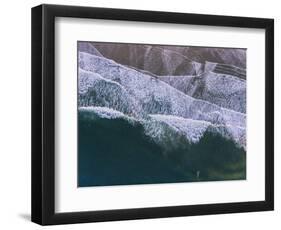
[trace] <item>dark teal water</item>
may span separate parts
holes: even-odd
[[[81,112],[79,112],[78,143],[78,186],[82,187],[87,186],[96,186],[119,185],[142,184],[168,183],[183,182],[210,181],[246,179],[246,153],[242,148],[238,148],[232,141],[224,139],[220,136],[215,136],[208,132],[197,144],[191,145],[187,142],[183,141],[176,149],[168,150],[157,144],[144,134],[144,128],[139,124],[132,124],[123,119],[90,119]]]

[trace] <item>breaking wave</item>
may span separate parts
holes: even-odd
[[[79,175],[78,186],[94,186],[136,184],[163,183],[228,180],[245,179],[246,155],[245,150],[237,145],[233,140],[212,129],[209,123],[197,121],[185,123],[190,126],[182,127],[181,118],[167,117],[156,115],[151,115],[149,120],[137,120],[120,112],[105,108],[97,107],[91,108],[81,108],[78,113],[79,123],[79,147],[78,164]]]
[[[133,117],[140,118],[146,118],[151,114],[169,115],[189,119],[209,122],[216,125],[236,127],[241,130],[245,131],[246,123],[246,114],[226,108],[221,107],[207,100],[192,97],[161,80],[151,76],[121,65],[111,60],[81,52],[80,51],[79,56],[79,106],[99,106],[112,108]],[[242,139],[239,144],[245,148],[246,141]],[[236,103],[231,101],[230,105],[235,104],[241,105],[243,110],[243,103]],[[231,130],[237,133],[237,129],[233,128]]]

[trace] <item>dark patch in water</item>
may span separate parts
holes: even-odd
[[[144,130],[141,124],[132,124],[123,119],[91,119],[79,111],[78,170],[78,186],[82,187],[89,186],[96,186],[119,185],[142,184],[170,183],[181,182],[209,181],[246,179],[246,153],[242,148],[238,148],[233,142],[220,136],[208,133],[201,139],[199,143],[190,145],[186,141],[180,144],[177,149],[170,151],[166,150],[161,146],[157,144],[144,134]]]

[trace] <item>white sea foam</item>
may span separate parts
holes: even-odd
[[[110,108],[104,107],[96,107],[91,106],[87,107],[80,107],[78,111],[83,112],[83,115],[87,116],[88,119],[94,119],[98,118],[107,119],[121,119],[119,118],[126,120],[130,122],[141,122],[134,118],[127,115],[121,112]]]
[[[198,142],[205,132],[209,131],[221,134],[222,136],[233,140],[240,146],[246,147],[246,114],[222,107],[206,100],[194,98],[182,92],[163,81],[152,76],[119,64],[111,60],[86,53],[79,52],[79,107],[90,107],[93,113],[101,117],[109,119],[120,118],[121,114],[123,118],[129,117],[133,117],[144,125],[147,134],[157,141],[174,135],[183,136],[192,143]],[[212,92],[222,92],[228,88],[228,84],[221,84],[217,87],[215,83],[222,80],[210,80],[209,86],[205,86],[205,94]],[[229,78],[233,82],[239,82],[235,85],[229,86],[230,90],[229,96],[231,97],[233,92],[239,91],[240,83],[244,84],[243,80],[239,81],[235,78]],[[209,75],[204,78],[211,78]],[[192,77],[188,79],[192,82]]]
[[[246,112],[246,81],[240,78],[233,76],[224,74],[220,74],[211,72],[207,72],[198,76],[161,76],[158,78],[167,83],[177,89],[192,97],[208,101],[219,106],[227,108],[236,111],[244,113]]]
[[[168,115],[153,115],[149,115],[151,120],[144,125],[147,134],[151,137],[158,142],[167,141],[165,138],[170,137],[172,141],[174,138],[174,133],[182,135],[191,143],[198,143],[207,131],[211,133],[218,134],[227,139],[233,140],[237,145],[246,149],[245,128],[228,125],[215,125],[209,122],[190,119],[187,119],[180,117]]]
[[[137,117],[141,115],[141,107],[136,99],[130,95],[122,85],[117,82],[104,78],[98,74],[80,69],[79,70],[79,106],[101,106],[115,109],[125,113],[134,115]]]
[[[234,110],[232,116],[231,111],[226,113],[221,107],[206,101],[195,99],[187,95],[164,82],[153,77],[123,66],[105,58],[99,57],[81,52],[79,58],[80,67],[85,70],[94,72],[100,74],[102,77],[118,83],[124,87],[130,97],[135,99],[141,107],[141,112],[144,114],[167,114],[188,118],[204,120],[217,123],[218,121],[223,122],[227,120],[231,124],[236,124],[238,119],[245,123],[245,116],[240,113],[240,119]]]
[[[184,135],[190,143],[195,143],[199,142],[201,138],[204,134],[207,129],[211,124],[211,123],[204,121],[200,121],[191,119],[187,119],[180,117],[168,115],[164,115],[154,114],[153,115],[149,115],[151,119],[146,125],[146,131],[149,135],[158,140],[160,140],[162,135],[167,135],[166,131],[168,131],[167,127],[173,130],[179,134]],[[167,126],[163,126],[164,123]]]

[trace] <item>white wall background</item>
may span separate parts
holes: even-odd
[[[0,96],[0,104],[1,108],[0,117],[0,181],[1,185],[0,194],[0,223],[1,229],[39,229],[39,226],[30,222],[30,171],[31,167],[30,146],[31,141],[30,136],[31,113],[30,92],[30,33],[30,8],[43,2],[35,0],[23,1],[10,0],[1,2],[1,10],[0,61],[1,65]],[[79,0],[57,0],[55,1],[45,1],[44,3],[93,6],[103,7],[166,11],[244,16],[275,18],[275,129],[275,212],[268,212],[250,213],[173,218],[146,220],[112,222],[104,223],[68,225],[68,229],[155,229],[214,229],[218,230],[223,229],[234,230],[241,229],[277,229],[281,222],[281,166],[280,154],[281,150],[281,107],[279,101],[281,94],[281,81],[279,77],[280,69],[278,62],[281,53],[280,8],[277,0],[252,1],[238,0],[229,1],[221,0],[201,0],[191,1],[183,0],[161,1],[143,0],[139,1],[133,0],[97,0],[93,1]],[[55,229],[65,229],[66,225],[51,227]]]

